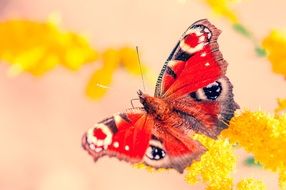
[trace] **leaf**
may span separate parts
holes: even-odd
[[[245,165],[250,166],[255,166],[262,167],[260,166],[262,165],[255,161],[255,160],[253,156],[249,156],[251,157],[246,158],[245,162],[244,160]]]
[[[245,27],[242,25],[238,23],[234,23],[236,24],[233,24],[233,28],[238,32],[243,35],[247,37],[251,37],[252,35],[250,31]]]
[[[260,47],[256,47],[255,50],[256,54],[260,57],[265,57],[266,55],[266,50],[265,49]]]

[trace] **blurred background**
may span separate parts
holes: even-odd
[[[123,111],[131,106],[129,100],[136,97],[136,91],[142,88],[142,81],[139,75],[134,75],[122,66],[115,67],[101,77],[113,76],[106,84],[110,87],[96,100],[86,93],[86,89],[95,71],[103,67],[104,62],[100,58],[82,61],[91,63],[76,69],[58,66],[48,72],[34,76],[27,70],[12,66],[20,61],[8,62],[4,55],[0,61],[0,190],[105,190],[118,189],[131,190],[160,189],[171,190],[204,189],[203,183],[192,186],[185,183],[183,175],[171,170],[164,172],[149,173],[145,170],[136,169],[124,162],[120,162],[116,159],[104,158],[95,163],[92,159],[81,147],[81,135],[96,122],[117,112]],[[141,60],[148,71],[150,80],[146,79],[148,93],[153,94],[156,79],[165,60],[181,35],[187,27],[197,20],[207,18],[218,28],[223,31],[218,40],[220,49],[229,64],[227,74],[233,83],[235,98],[243,109],[260,110],[271,112],[276,108],[276,98],[286,97],[285,78],[272,72],[270,62],[255,50],[265,36],[273,29],[286,27],[285,0],[265,1],[258,0],[236,1],[218,1],[216,5],[204,0],[147,0],[143,1],[135,0],[111,0],[107,1],[89,0],[82,1],[78,0],[0,0],[0,19],[1,23],[15,19],[26,20],[43,23],[50,21],[56,22],[60,31],[68,31],[84,36],[90,48],[97,50],[98,57],[109,48],[119,49],[123,47],[139,47]],[[264,180],[269,189],[278,189],[276,174],[257,167],[248,166],[244,162],[248,155],[240,149],[237,153],[238,160],[235,172],[235,180],[245,177],[253,177]],[[15,41],[14,36],[8,31],[7,36],[0,36],[1,52]],[[232,14],[220,14],[219,8],[227,6]],[[38,34],[44,36],[49,31],[44,29]],[[28,44],[30,36],[20,38]],[[16,58],[18,54],[11,49],[12,54]],[[246,28],[235,27],[242,25]]]

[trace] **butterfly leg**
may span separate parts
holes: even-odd
[[[137,100],[141,100],[138,98],[132,98],[130,101],[132,108],[136,108],[135,107],[133,103],[133,101]]]

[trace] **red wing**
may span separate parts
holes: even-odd
[[[153,131],[153,135],[151,141],[150,139],[149,147],[146,152],[144,159],[144,162],[148,165],[157,168],[175,168],[178,172],[182,173],[186,167],[191,165],[194,160],[199,160],[200,156],[204,153],[206,149],[199,142],[194,140],[189,136],[178,131],[174,128],[171,130],[167,130],[169,127],[165,127],[159,131]],[[175,131],[172,130],[175,129]]]
[[[227,64],[223,59],[221,54],[218,49],[217,38],[220,33],[221,32],[206,20],[202,20],[193,24],[184,34],[164,65],[156,85],[155,96],[159,96],[170,99],[179,97],[203,87],[215,81],[224,74]]]
[[[207,20],[202,20],[193,24],[183,35],[178,44],[172,52],[163,67],[156,86],[155,96],[159,97],[167,101],[188,125],[185,131],[191,129],[195,131],[209,136],[215,138],[223,129],[227,127],[229,122],[238,106],[233,99],[232,86],[225,74],[227,64],[220,53],[217,42],[220,31]]]
[[[129,112],[117,114],[98,123],[93,127],[89,129],[83,137],[83,146],[86,151],[96,160],[100,157],[107,155],[111,157],[116,157],[121,160],[123,160],[134,163],[142,160],[146,150],[148,147],[151,136],[151,132],[153,125],[153,121],[144,111],[140,110],[130,110]]]

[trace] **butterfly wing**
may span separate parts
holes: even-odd
[[[217,39],[220,31],[207,20],[201,20],[191,25],[183,35],[165,63],[157,81],[155,92],[155,96],[166,97],[180,96],[188,92],[194,91],[214,81],[224,74],[227,64],[222,58],[222,56],[218,49]]]
[[[175,129],[170,129],[168,132],[168,128],[163,126],[161,122],[155,121],[142,110],[136,110],[132,109],[124,113],[117,114],[98,123],[84,134],[82,141],[83,146],[94,159],[96,161],[101,157],[106,155],[112,157],[117,157],[118,159],[133,163],[143,162],[146,164],[155,168],[173,168],[182,173],[186,167],[190,165],[195,160],[199,159],[200,155],[206,150],[200,143],[185,136]]]
[[[156,85],[155,96],[163,98],[173,106],[174,110],[185,122],[189,124],[186,130],[189,130],[190,126],[194,130],[214,138],[219,134],[221,130],[227,127],[229,119],[233,117],[234,112],[239,106],[233,101],[232,86],[225,74],[227,63],[223,58],[218,46],[217,41],[220,31],[207,20],[200,20],[189,27],[183,35],[167,60],[160,74]]]
[[[82,144],[84,149],[96,160],[101,157],[105,155],[112,157],[116,157],[121,160],[124,160],[129,162],[134,163],[138,162],[142,160],[146,150],[148,147],[151,136],[151,132],[153,125],[153,120],[141,109],[137,110],[133,109],[123,113],[117,114],[102,121],[98,123],[93,127],[89,129],[83,137]]]
[[[194,160],[199,160],[200,156],[204,153],[206,149],[198,141],[194,140],[188,136],[181,133],[181,131],[176,131],[179,129],[172,128],[172,130],[168,130],[168,127],[162,125],[157,123],[157,125],[161,125],[160,130],[153,130],[151,140],[150,140],[148,149],[146,151],[144,158],[144,163],[155,168],[175,168],[178,172],[182,173],[187,166],[191,165]]]

